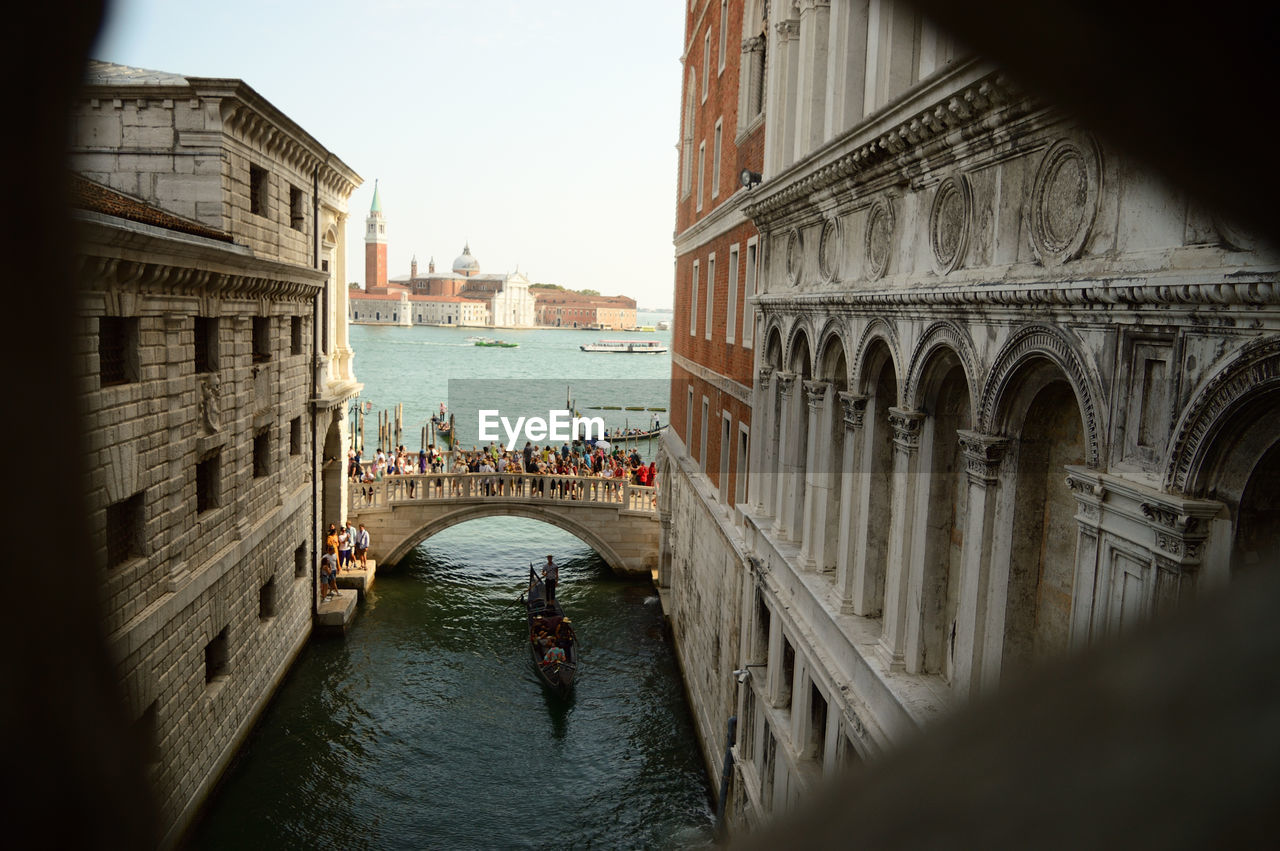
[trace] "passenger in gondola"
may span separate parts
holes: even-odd
[[[545,667],[554,663],[567,661],[565,652],[561,647],[553,645],[548,648],[543,659],[541,664]]]
[[[558,646],[566,649],[572,644],[576,637],[571,621],[566,617],[561,620],[556,626],[554,630],[555,639]]]

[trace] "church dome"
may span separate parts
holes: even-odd
[[[470,277],[479,274],[479,265],[475,258],[470,254],[469,244],[465,246],[462,254],[454,260],[452,268],[453,272],[464,277]]]

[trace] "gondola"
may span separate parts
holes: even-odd
[[[453,413],[448,411],[442,403],[440,414],[433,414],[430,419],[432,428],[433,442],[437,443],[446,451],[452,449],[456,443],[455,420]]]
[[[547,601],[545,583],[530,565],[529,578],[529,587],[525,597],[528,630],[526,638],[534,668],[546,686],[554,693],[561,697],[566,697],[571,693],[576,677],[577,655],[577,644],[572,625],[557,601]],[[545,631],[552,641],[564,651],[565,657],[563,661],[546,661],[548,649],[543,647],[537,638]]]

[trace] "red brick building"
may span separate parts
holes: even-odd
[[[757,181],[763,165],[764,131],[763,65],[765,24],[762,3],[739,0],[689,0],[686,19],[680,151],[677,197],[671,422],[679,441],[670,443],[672,453],[682,453],[708,481],[723,505],[732,506],[744,498],[746,487],[755,318],[749,297],[756,292],[760,256],[757,231],[740,209],[748,189],[739,176],[745,171]]]
[[[572,328],[595,328],[615,330],[633,330],[636,326],[636,300],[626,296],[596,296],[560,290],[539,289],[530,290],[534,293],[537,324],[541,326]]]

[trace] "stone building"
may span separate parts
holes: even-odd
[[[89,454],[90,513],[112,647],[136,723],[152,744],[151,774],[168,846],[179,839],[308,638],[317,604],[316,556],[321,524],[344,516],[347,403],[358,392],[346,330],[345,224],[348,199],[360,182],[359,175],[240,80],[185,77],[93,62],[72,116],[71,162],[77,171],[80,387]]]
[[[439,296],[411,295],[407,289],[397,288],[385,294],[373,295],[353,292],[350,298],[350,321],[355,324],[371,324],[407,326],[416,325],[483,327],[490,325],[488,307],[485,302],[460,296]]]
[[[541,326],[554,327],[620,330],[634,330],[636,326],[636,300],[626,296],[596,296],[570,291],[540,288],[534,288],[534,295],[537,323]]]
[[[988,61],[966,54],[909,6],[880,0],[694,2],[689,11],[684,102],[701,104],[699,45],[716,44],[716,16],[744,6],[740,83],[763,108],[762,180],[733,203],[759,231],[761,261],[751,393],[750,483],[730,504],[716,479],[732,466],[704,451],[724,415],[683,383],[687,366],[675,359],[663,582],[709,765],[718,772],[717,728],[738,715],[730,818],[747,827],[790,808],[839,767],[875,757],[973,696],[993,690],[1041,661],[1098,643],[1258,564],[1280,559],[1278,479],[1280,336],[1275,250],[1119,153],[1036,93],[1021,90]],[[695,261],[677,236],[677,337],[696,334]]]

